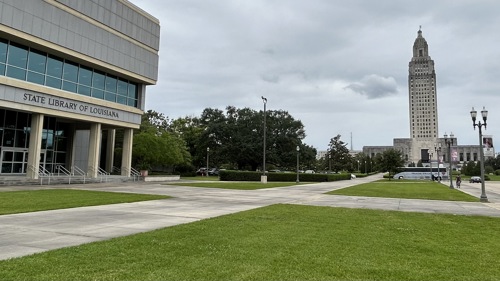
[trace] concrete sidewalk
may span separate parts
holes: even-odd
[[[13,258],[40,252],[128,235],[238,212],[280,203],[340,207],[406,211],[411,212],[443,213],[500,217],[500,183],[496,186],[488,184],[487,195],[492,203],[468,202],[362,197],[326,195],[323,193],[333,190],[380,179],[379,175],[354,180],[245,191],[209,188],[200,188],[144,183],[117,183],[56,186],[50,188],[65,188],[119,192],[169,195],[175,197],[170,199],[56,210],[0,216],[0,259]],[[480,196],[480,186],[471,184],[463,184],[462,191],[469,193],[476,197]],[[41,187],[24,187],[24,189],[35,189]]]

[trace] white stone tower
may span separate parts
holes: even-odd
[[[436,83],[436,75],[434,66],[434,62],[429,55],[427,42],[422,35],[422,32],[419,28],[418,35],[413,46],[413,56],[409,64],[409,72],[408,81],[409,93],[410,135],[412,146],[409,161],[416,163],[420,160],[427,163],[428,157],[428,152],[433,152],[435,146],[438,141],[438,119],[437,106]]]

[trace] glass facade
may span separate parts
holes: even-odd
[[[111,75],[85,66],[41,51],[0,38],[0,75],[22,80],[66,91],[130,106],[137,107],[138,99],[137,84],[122,78]]]
[[[27,168],[29,142],[31,127],[31,114],[27,113],[0,109],[0,174],[26,174]],[[40,165],[49,172],[55,172],[58,165],[66,167],[68,152],[68,135],[70,130],[68,124],[57,122],[56,118],[50,117],[44,117],[40,160]]]

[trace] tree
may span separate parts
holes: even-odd
[[[380,163],[381,171],[383,172],[388,171],[389,173],[389,177],[391,180],[391,174],[393,175],[397,173],[399,168],[403,166],[405,161],[404,160],[401,151],[394,149],[388,149],[382,153]]]
[[[330,140],[328,152],[326,158],[328,158],[328,161],[331,161],[331,167],[334,172],[338,172],[342,170],[346,170],[351,162],[351,156],[349,153],[349,149],[347,148],[347,144],[340,140],[341,135],[339,134]]]
[[[185,140],[169,131],[169,123],[168,119],[160,113],[149,110],[142,117],[142,122],[139,130],[135,132],[133,147],[133,165],[142,169],[148,169],[152,167],[184,165],[192,161],[186,146]]]

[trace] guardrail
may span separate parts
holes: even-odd
[[[111,174],[109,173],[105,170],[99,167],[98,168],[98,175],[99,175],[101,179],[101,183],[104,177],[105,181],[106,183],[108,179],[108,176]]]
[[[72,175],[70,171],[66,169],[63,165],[57,165],[56,168],[58,178],[59,176],[60,178],[62,173],[64,177],[65,176],[68,177],[68,184],[71,184],[71,179]]]
[[[86,177],[86,173],[80,168],[76,166],[72,166],[71,169],[71,173],[73,176],[78,175],[82,177],[83,178],[83,182],[85,185]]]
[[[44,184],[43,183],[43,178],[46,177],[48,178],[48,180],[47,184],[50,184],[50,181],[52,173],[47,170],[41,165],[39,165],[38,173],[40,180],[40,185]],[[34,167],[30,167],[32,168],[32,171],[37,172],[34,169]]]

